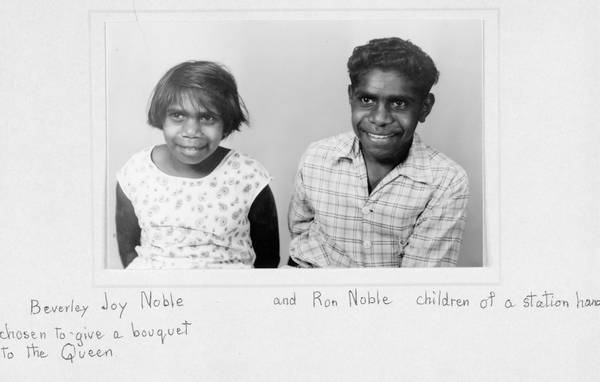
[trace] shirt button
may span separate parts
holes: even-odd
[[[372,244],[371,241],[365,240],[367,241],[363,241],[363,247],[367,249],[371,248]]]
[[[362,210],[363,214],[365,214],[365,215],[370,213],[371,211],[369,207],[367,206],[363,207]]]

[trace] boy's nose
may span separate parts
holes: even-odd
[[[376,125],[381,126],[386,125],[392,122],[391,114],[389,112],[385,104],[380,104],[371,112],[370,117],[370,122]]]

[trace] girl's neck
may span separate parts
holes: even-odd
[[[174,159],[165,145],[155,146],[151,154],[151,158],[154,163],[160,170],[168,175],[187,178],[202,178],[212,173],[218,166],[228,153],[230,149],[219,146],[211,155],[199,163],[191,165],[187,165]]]

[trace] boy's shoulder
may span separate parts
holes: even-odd
[[[427,159],[429,169],[431,172],[435,183],[457,183],[455,182],[464,183],[468,183],[468,177],[466,172],[462,166],[445,154],[430,146],[422,142],[419,142],[420,148]]]
[[[353,131],[349,131],[312,142],[305,151],[304,157],[308,160],[310,159],[321,160],[336,160],[342,157],[349,156],[354,148],[356,136]]]

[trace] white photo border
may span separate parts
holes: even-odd
[[[400,9],[368,10],[266,10],[148,11],[89,11],[90,62],[90,92],[92,231],[91,253],[93,257],[93,285],[97,287],[144,287],[153,286],[186,287],[209,286],[337,286],[346,285],[367,286],[374,285],[391,286],[395,285],[446,284],[462,285],[485,284],[497,284],[500,280],[500,184],[499,85],[499,9],[429,9],[407,10]],[[278,269],[226,270],[128,271],[106,269],[107,201],[107,158],[106,61],[106,23],[122,21],[153,21],[186,22],[206,20],[365,20],[390,19],[478,19],[482,21],[483,31],[483,81],[482,85],[483,103],[483,223],[483,267],[479,268],[317,269],[310,270],[282,268]]]

